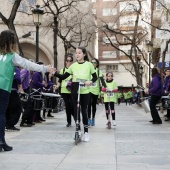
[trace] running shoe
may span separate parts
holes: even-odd
[[[95,119],[93,118],[91,122],[91,126],[95,126]]]
[[[116,126],[116,121],[114,119],[112,122],[113,126]]]
[[[82,138],[82,141],[87,142],[89,141],[89,134],[86,132],[85,132]]]
[[[88,126],[91,126],[91,119],[88,119]]]

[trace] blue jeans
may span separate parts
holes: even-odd
[[[6,117],[6,111],[8,104],[10,93],[4,90],[0,89],[0,140],[5,140],[5,133]]]

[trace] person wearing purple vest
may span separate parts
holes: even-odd
[[[31,98],[29,94],[30,94],[30,71],[24,68],[24,70],[23,68],[20,72],[22,84],[22,87],[25,93],[27,93],[29,95],[28,97],[28,101],[26,102],[22,102],[22,105],[24,109],[24,111],[22,115],[20,126],[23,127],[31,127],[32,125],[36,125],[33,122],[33,118],[34,112],[33,107],[33,103]]]
[[[165,77],[163,86],[163,90],[165,95],[169,94],[170,90],[170,68],[166,68],[165,71]],[[169,121],[170,119],[170,109],[167,109],[167,114],[165,120],[165,121]]]
[[[31,87],[33,91],[35,90],[39,90],[37,91],[41,92],[43,91],[43,87],[44,88],[48,85],[44,82],[46,81],[43,81],[43,76],[41,72],[36,72],[36,70],[33,74],[32,78]],[[35,109],[34,114],[35,112],[34,119],[33,121],[37,123],[42,123],[40,122],[45,121],[41,116],[41,112],[40,110],[36,110]],[[41,62],[37,62],[37,64],[42,65],[44,64]],[[41,94],[37,92],[33,94],[38,95]]]
[[[153,68],[152,71],[152,80],[149,86],[149,94],[151,95],[150,104],[151,115],[153,120],[150,121],[151,123],[156,124],[162,124],[162,120],[161,120],[157,110],[156,107],[157,102],[160,100],[163,92],[163,89],[161,77],[159,73],[158,72],[157,68]]]

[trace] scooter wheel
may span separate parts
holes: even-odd
[[[111,129],[111,122],[108,122],[108,129]]]

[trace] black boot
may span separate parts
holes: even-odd
[[[51,115],[51,112],[48,112],[47,117],[53,117],[55,116]]]
[[[14,148],[8,145],[7,144],[4,140],[1,139],[0,142],[0,151],[1,153],[2,149],[5,151],[10,151]]]

